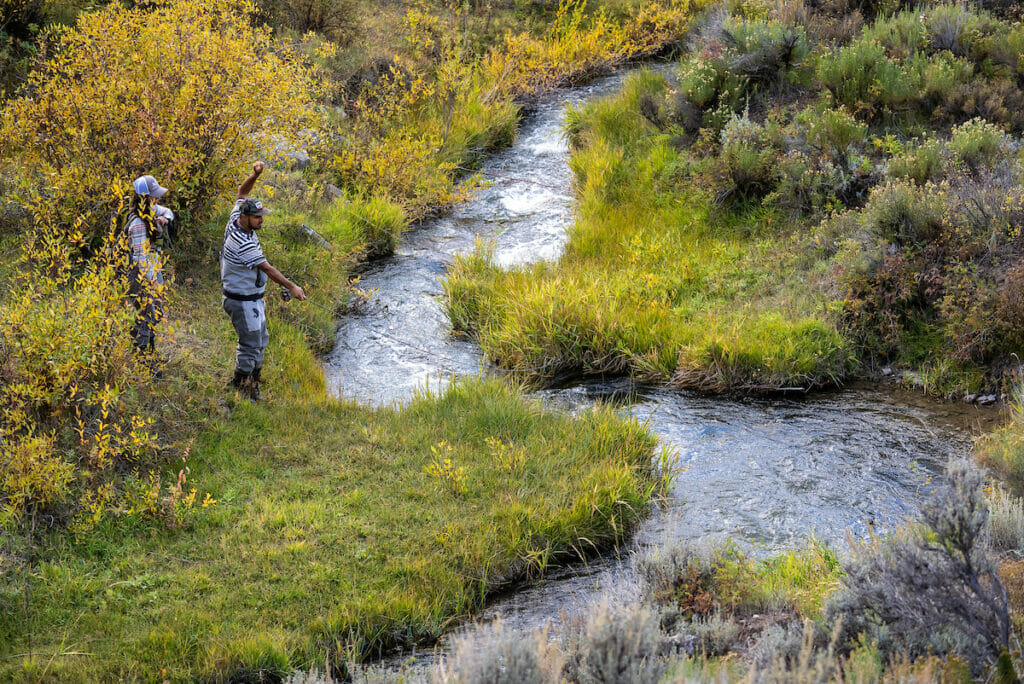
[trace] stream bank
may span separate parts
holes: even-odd
[[[810,536],[838,547],[848,533],[857,538],[889,529],[916,515],[949,457],[969,453],[973,433],[995,421],[995,412],[957,404],[941,404],[922,395],[890,386],[862,384],[833,392],[766,398],[715,396],[635,384],[625,379],[582,381],[563,388],[537,391],[538,400],[576,414],[598,403],[613,403],[622,414],[641,420],[678,459],[679,471],[668,499],[643,522],[630,548],[550,572],[543,582],[499,596],[481,616],[481,621],[500,619],[512,628],[535,628],[609,594],[628,594],[636,585],[630,560],[635,552],[684,539],[692,541],[730,538],[762,555],[793,546]],[[493,262],[506,267],[558,259],[575,211],[568,149],[562,134],[565,106],[613,93],[622,86],[626,71],[546,99],[523,121],[515,145],[485,161],[481,172],[490,182],[467,203],[407,234],[394,256],[371,264],[361,277],[361,287],[374,293],[360,313],[342,320],[334,350],[325,358],[325,377],[335,395],[378,406],[403,403],[422,391],[440,392],[459,376],[506,372],[486,365],[479,347],[470,341],[453,337],[442,304],[444,274],[456,255],[473,251],[480,242],[493,243]]]

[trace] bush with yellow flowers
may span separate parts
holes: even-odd
[[[241,167],[252,159],[287,150],[312,125],[314,92],[306,65],[272,45],[269,32],[252,24],[254,6],[245,0],[155,0],[126,8],[119,2],[81,15],[75,25],[59,32],[53,56],[31,75],[23,95],[8,102],[0,115],[0,157],[12,161],[20,181],[20,201],[54,200],[68,233],[76,218],[85,240],[96,244],[106,228],[110,208],[107,190],[112,182],[151,173],[172,189],[173,206],[199,213],[238,179]]]

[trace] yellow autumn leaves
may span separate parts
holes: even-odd
[[[150,381],[149,370],[133,351],[130,332],[136,315],[127,296],[125,269],[111,245],[122,239],[110,217],[125,211],[122,201],[132,178],[149,171],[171,189],[174,206],[198,214],[238,179],[237,167],[255,156],[296,144],[296,131],[310,126],[315,90],[305,66],[270,44],[270,36],[252,23],[253,4],[232,0],[158,0],[128,10],[118,3],[81,15],[76,26],[62,31],[52,57],[32,74],[23,95],[6,103],[0,115],[0,162],[17,187],[16,199],[31,219],[18,274],[9,282],[0,309],[0,522],[44,506],[65,505],[93,519],[96,510],[132,509],[114,500],[128,495],[131,484],[110,485],[126,464],[144,471],[156,465],[158,443],[143,395]]]

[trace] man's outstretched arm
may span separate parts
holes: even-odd
[[[262,161],[258,161],[253,164],[253,171],[242,183],[239,187],[238,192],[238,198],[241,199],[248,197],[254,186],[258,178],[261,174],[264,168],[264,164]]]

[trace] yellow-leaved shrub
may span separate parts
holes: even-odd
[[[586,0],[561,0],[555,19],[542,35],[510,34],[483,58],[473,54],[457,39],[443,40],[435,19],[417,3],[406,14],[406,42],[410,54],[357,93],[349,93],[348,117],[319,151],[321,162],[342,186],[358,192],[387,197],[402,204],[414,217],[464,198],[466,189],[454,180],[483,152],[512,142],[519,113],[515,101],[532,98],[556,87],[588,78],[626,60],[650,54],[681,37],[691,15],[691,0],[654,0],[623,20],[610,19],[603,11],[587,12]]]
[[[603,11],[588,14],[586,0],[560,0],[555,19],[545,34],[539,37],[524,33],[506,35],[503,45],[492,51],[484,61],[482,67],[486,80],[494,84],[498,93],[506,97],[534,97],[548,90],[590,77],[626,60],[650,55],[681,37],[692,15],[693,8],[706,4],[701,0],[656,0],[646,3],[631,16],[620,21],[609,18]]]
[[[107,482],[115,471],[126,466],[151,465],[157,446],[151,419],[147,417],[140,396],[152,378],[142,359],[134,353],[132,333],[136,313],[128,297],[128,283],[116,253],[85,260],[72,243],[43,224],[27,239],[20,273],[9,286],[0,305],[0,461],[0,519],[73,500],[79,489],[87,492]]]
[[[271,44],[269,32],[253,24],[253,6],[245,0],[154,0],[128,9],[118,2],[80,16],[75,26],[59,31],[53,54],[32,76],[19,97],[6,102],[0,116],[0,167],[14,179],[15,198],[25,219],[19,264],[0,284],[0,525],[44,508],[81,526],[97,521],[107,512],[160,518],[177,526],[195,499],[182,485],[161,485],[158,474],[145,489],[159,505],[138,505],[140,486],[149,471],[165,466],[151,408],[151,360],[134,352],[131,335],[137,313],[129,296],[123,224],[131,178],[150,172],[171,189],[172,203],[187,220],[236,184],[246,163],[299,142],[298,132],[315,122],[314,93],[308,67]]]
[[[150,173],[171,189],[171,205],[197,213],[245,174],[241,170],[255,158],[288,149],[313,122],[313,88],[307,67],[273,45],[268,30],[252,24],[254,8],[247,0],[155,0],[126,8],[119,2],[80,16],[76,25],[61,31],[52,57],[31,75],[25,94],[8,102],[0,115],[0,156],[15,167],[21,181],[21,200],[57,199],[56,208],[45,220],[69,229],[77,218],[88,242],[94,242],[106,231],[110,183]]]

